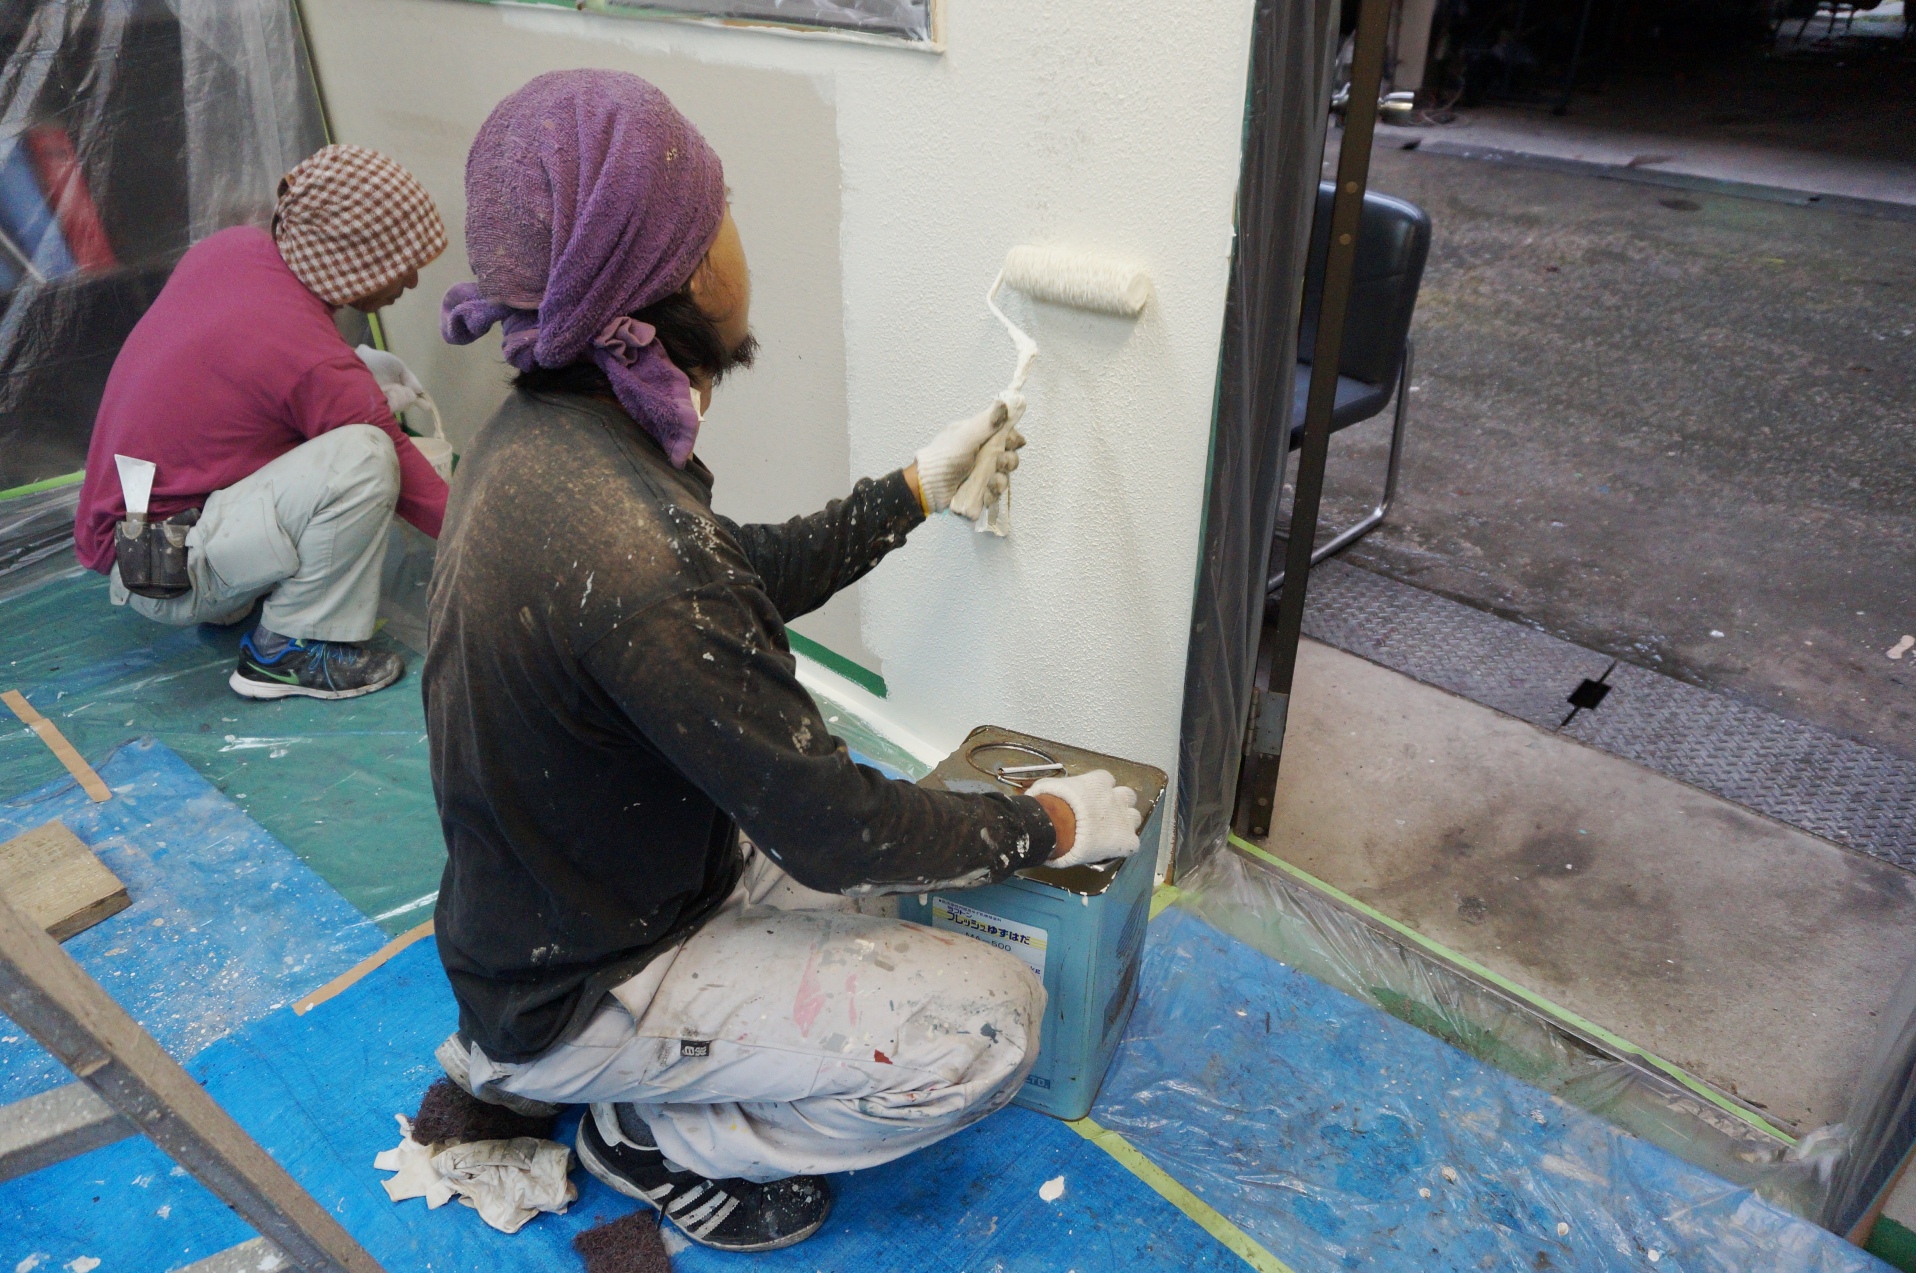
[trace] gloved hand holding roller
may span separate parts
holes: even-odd
[[[1124,317],[1137,317],[1147,302],[1151,291],[1149,275],[1139,266],[1057,247],[1014,246],[986,295],[986,305],[1012,338],[1018,357],[1013,377],[998,401],[1018,407],[981,445],[969,474],[949,500],[950,511],[974,521],[976,529],[1003,536],[1008,528],[1009,472],[1016,467],[1015,451],[1025,440],[1012,429],[1023,409],[1023,388],[1039,352],[1036,342],[1004,313],[997,304],[998,292],[1007,284],[1041,301]]]
[[[1008,391],[977,415],[945,426],[915,457],[916,476],[922,503],[928,515],[950,508],[961,487],[972,485],[974,477],[995,498],[1007,488],[1010,473],[1019,465],[1017,451],[1026,441],[1014,427],[1026,408],[1022,395]]]

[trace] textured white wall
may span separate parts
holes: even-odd
[[[456,243],[464,147],[492,102],[535,74],[566,64],[626,68],[651,77],[705,130],[724,160],[754,273],[756,325],[768,351],[760,366],[726,388],[700,447],[720,476],[720,507],[736,516],[782,516],[844,488],[850,478],[899,466],[944,421],[979,409],[1009,378],[1014,355],[981,299],[1007,248],[1021,242],[1074,244],[1147,263],[1157,295],[1136,322],[1010,299],[1044,351],[1028,389],[1027,452],[1014,484],[1011,538],[982,537],[951,517],[922,528],[863,585],[859,645],[882,664],[898,721],[946,747],[978,723],[1001,724],[1132,757],[1173,770],[1237,178],[1251,9],[1243,0],[1115,0],[1070,8],[1010,0],[949,0],[944,54],[732,30],[433,0],[305,0],[317,63],[337,136],[386,149],[418,172],[449,212]],[[456,247],[392,318],[393,344],[468,421],[500,393],[495,346],[453,351],[436,344],[436,296],[465,270]]]

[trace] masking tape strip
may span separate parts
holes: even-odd
[[[1491,984],[1553,1018],[1593,1038],[1617,1052],[1634,1057],[1670,1077],[1695,1094],[1786,1145],[1794,1145],[1797,1139],[1732,1101],[1689,1072],[1437,942],[1233,833],[1227,838],[1234,847],[1290,875],[1311,888],[1359,912],[1409,942]]]
[[[78,782],[93,802],[102,803],[111,799],[111,792],[103,781],[53,723],[38,712],[18,690],[9,690],[0,695],[0,701],[4,701],[14,714],[40,738]]]
[[[1182,890],[1174,885],[1166,883],[1157,886],[1151,896],[1148,919],[1155,920],[1165,907],[1175,903],[1182,895]]]
[[[0,501],[2,501],[78,484],[84,480],[85,474],[84,469],[70,473],[40,480],[0,491]]]
[[[395,938],[369,957],[295,1003],[292,1008],[296,1015],[302,1015],[343,992],[372,971],[389,961],[407,948],[433,933],[434,921],[430,919]]]
[[[1087,1117],[1066,1124],[1101,1149],[1260,1273],[1295,1273],[1292,1269],[1209,1205],[1159,1168],[1117,1133]]]

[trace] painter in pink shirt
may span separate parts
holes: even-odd
[[[114,527],[126,514],[114,453],[151,461],[158,466],[148,513],[155,521],[203,503],[212,492],[233,485],[301,444],[343,425],[371,424],[391,435],[402,473],[396,514],[436,539],[446,507],[447,486],[401,430],[372,374],[334,327],[332,308],[295,276],[266,230],[236,226],[203,239],[184,256],[161,293],[130,334],[110,373],[93,432],[75,529],[76,553],[82,565],[105,574],[114,564]]]

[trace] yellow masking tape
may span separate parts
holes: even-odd
[[[1269,1252],[1213,1208],[1164,1172],[1115,1132],[1088,1117],[1066,1124],[1106,1152],[1128,1170],[1260,1273],[1295,1273],[1290,1267]]]

